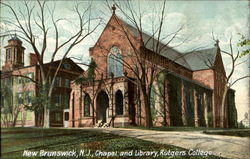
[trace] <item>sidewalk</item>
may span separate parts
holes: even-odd
[[[118,135],[137,138],[163,144],[168,144],[181,147],[187,149],[199,149],[205,151],[212,151],[213,155],[229,158],[236,159],[249,159],[250,153],[250,137],[236,137],[232,136],[212,135],[203,134],[201,131],[196,131],[192,132],[188,131],[184,132],[161,131],[143,130],[136,129],[114,128],[83,128],[84,130],[104,132],[105,133],[110,133]]]

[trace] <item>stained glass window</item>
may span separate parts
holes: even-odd
[[[90,108],[91,100],[89,95],[87,94],[86,93],[84,100],[84,117],[89,117],[90,115]]]
[[[123,63],[122,54],[121,54],[119,49],[117,49],[119,48],[115,46],[110,49],[110,53],[108,57],[108,75],[110,78],[112,73],[114,76],[115,77],[119,77],[123,76]]]

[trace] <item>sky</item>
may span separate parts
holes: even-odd
[[[166,8],[167,12],[166,19],[164,22],[164,29],[163,33],[166,35],[175,31],[181,26],[183,26],[180,36],[181,39],[187,39],[185,43],[176,48],[174,48],[181,52],[187,52],[194,49],[199,49],[210,48],[214,46],[213,36],[220,41],[220,47],[222,50],[229,51],[229,40],[232,36],[233,50],[237,51],[236,45],[240,38],[239,33],[249,37],[249,5],[247,0],[233,1],[197,1],[167,1]],[[72,10],[75,5],[79,3],[80,11],[84,11],[91,3],[92,5],[90,15],[93,18],[98,18],[90,22],[93,28],[101,19],[101,24],[96,31],[71,50],[68,57],[78,57],[82,63],[88,63],[90,59],[88,49],[94,45],[104,28],[112,13],[110,8],[102,1],[79,1],[57,1],[49,2],[48,8],[52,8],[55,4],[55,17],[66,19],[59,22],[58,24],[60,28],[60,36],[59,41],[62,42],[66,40],[69,36],[76,32],[78,22],[75,14]],[[131,3],[136,11],[140,7],[141,11],[144,11],[143,18],[143,30],[149,34],[151,31],[151,22],[154,17],[160,13],[163,1],[150,1],[143,0],[139,1],[132,1]],[[249,108],[249,79],[238,81],[232,88],[236,90],[236,105],[238,113],[238,120],[243,120],[245,112],[248,112]],[[242,61],[246,61],[246,62],[238,66],[233,77],[234,80],[245,75],[249,74],[249,56],[239,59]],[[5,29],[14,30],[17,28],[4,23],[4,19],[14,20],[11,14],[5,7],[1,7],[1,17],[3,17],[0,22],[3,31]],[[48,46],[46,60],[50,59],[50,54],[53,50],[55,41],[53,29],[49,30]],[[25,8],[16,1],[8,1],[4,0],[2,1],[12,5],[16,10],[20,9],[22,13],[25,13]],[[1,66],[4,61],[4,51],[3,46],[7,45],[7,41],[8,37],[1,39]],[[229,58],[223,54],[222,55],[224,64],[227,72],[229,71],[231,67]],[[25,60],[27,66],[28,57],[28,53],[33,52],[31,47],[25,41],[23,44],[26,48],[26,53]],[[51,24],[49,11],[46,11],[46,20],[48,24]],[[68,47],[64,47],[56,58],[61,59],[63,53]],[[119,9],[115,10],[118,16],[124,17]],[[42,38],[41,34],[38,29],[35,29],[38,38]],[[174,46],[178,44],[178,40],[170,44],[170,46]],[[113,5],[113,1],[109,1],[109,5]],[[34,10],[37,11],[37,4]],[[124,5],[123,0],[120,5]],[[33,17],[37,20],[37,15]],[[24,19],[20,22],[24,23]]]

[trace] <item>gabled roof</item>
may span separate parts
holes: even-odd
[[[144,32],[142,32],[142,36],[145,47],[150,50],[154,52],[157,51],[161,55],[183,66],[189,69],[190,69],[190,67],[184,58],[182,53],[180,53],[172,48],[163,43],[159,41],[159,42],[151,36]],[[138,29],[130,24],[129,24],[123,20],[117,17],[120,21],[125,24],[128,29],[137,37],[139,38],[140,36]],[[159,45],[157,50],[157,45],[157,44]]]
[[[201,50],[185,53],[181,53],[174,49],[168,46],[162,42],[158,42],[158,50],[159,54],[183,66],[184,67],[193,71],[206,69],[210,69],[213,65],[214,64],[217,51],[217,47],[209,49]],[[155,52],[155,51],[157,47],[157,40],[153,38],[151,36],[144,32],[142,32],[142,36],[145,47],[150,50]],[[139,38],[140,36],[138,29],[120,18],[116,16],[116,18],[122,22],[134,35],[135,36]]]
[[[64,64],[68,63],[66,64],[69,64],[75,68],[70,67],[70,71],[79,72],[80,73],[85,71],[79,66],[70,58],[65,58],[63,61],[63,62],[60,68],[61,70],[61,68],[66,69],[64,65]],[[59,65],[59,64],[61,60],[62,59],[54,61],[53,60],[52,65],[57,65],[55,66]],[[49,62],[47,63],[43,64],[48,66],[52,63]]]
[[[194,71],[200,70],[209,69],[212,67],[213,67],[215,60],[218,49],[219,48],[215,47],[213,48],[202,50],[195,51],[187,53],[186,54],[184,57],[188,63],[191,69]]]

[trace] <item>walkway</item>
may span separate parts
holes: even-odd
[[[162,131],[142,130],[135,129],[113,128],[82,128],[91,131],[96,131],[115,134],[129,137],[133,137],[154,142],[159,143],[168,144],[178,146],[187,149],[199,149],[205,151],[212,151],[213,155],[229,158],[236,159],[249,159],[250,153],[250,138],[246,137],[223,136],[221,135],[210,135],[204,134],[200,131],[188,132],[189,131],[181,132]]]

